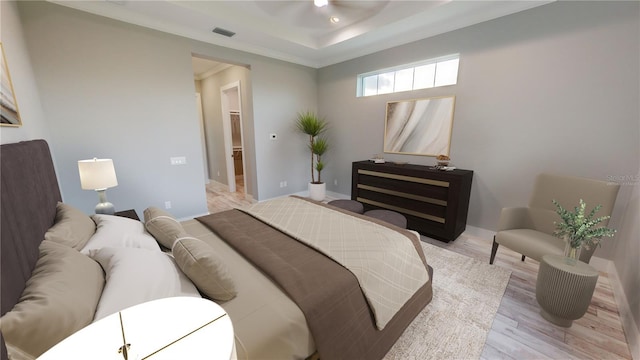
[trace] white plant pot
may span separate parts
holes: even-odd
[[[324,200],[326,193],[326,184],[324,183],[315,184],[313,183],[309,183],[309,197],[313,200],[320,201]]]

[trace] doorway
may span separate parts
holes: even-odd
[[[251,134],[252,115],[250,110],[251,96],[243,92],[250,82],[250,70],[248,66],[230,64],[192,53],[196,94],[201,93],[201,102],[198,111],[203,113],[203,125],[201,129],[204,144],[206,193],[208,208],[211,213],[253,202],[252,192],[255,181],[251,164],[252,158],[250,151],[253,147],[252,136],[244,136],[244,129]]]
[[[240,81],[236,81],[221,87],[220,92],[222,115],[226,164],[227,180],[229,188],[229,192],[235,192],[239,190],[246,194],[245,183],[245,172],[244,149],[242,125],[242,108],[240,92]]]

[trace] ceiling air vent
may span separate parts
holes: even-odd
[[[216,33],[227,37],[231,37],[236,34],[235,33],[235,32],[230,31],[222,28],[216,27],[211,31],[214,33]]]

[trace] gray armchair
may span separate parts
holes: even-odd
[[[539,261],[545,254],[563,254],[565,244],[563,240],[554,236],[555,222],[561,220],[551,199],[557,200],[566,209],[571,210],[578,205],[580,199],[584,200],[589,211],[599,204],[603,206],[595,216],[604,216],[611,215],[619,188],[617,183],[560,175],[542,174],[537,177],[528,207],[515,207],[503,208],[500,217],[497,231],[494,237],[490,260],[490,264],[493,264],[499,244],[522,254],[522,262],[527,256]],[[580,255],[580,261],[588,263],[596,247],[592,247],[588,250],[583,249]],[[605,227],[608,221],[601,223]]]

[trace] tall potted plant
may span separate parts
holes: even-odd
[[[326,185],[321,178],[321,172],[324,168],[324,163],[322,157],[328,149],[328,142],[324,134],[327,129],[327,123],[318,117],[313,113],[308,111],[303,113],[299,113],[296,121],[296,125],[299,131],[308,136],[309,141],[308,148],[310,150],[311,164],[311,180],[309,184],[309,197],[315,200],[320,201],[325,198],[326,190]],[[316,171],[317,173],[317,181],[316,178]]]

